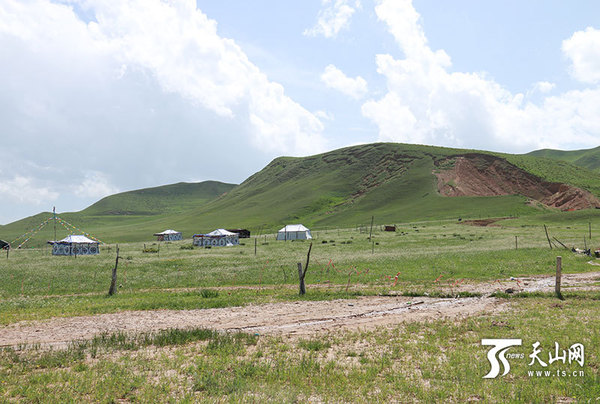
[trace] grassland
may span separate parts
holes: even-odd
[[[242,239],[243,244],[235,248],[213,249],[180,249],[191,241],[147,245],[159,249],[159,253],[143,253],[145,243],[120,244],[119,294],[111,300],[105,297],[115,257],[115,245],[103,246],[100,256],[52,257],[48,248],[14,250],[7,259],[0,259],[0,277],[4,280],[0,292],[0,325],[24,319],[38,319],[52,316],[90,314],[129,310],[205,308],[295,299],[297,278],[296,263],[305,260],[308,242],[277,242],[271,234],[256,238],[257,252],[254,256],[254,239]],[[396,233],[384,232],[377,226],[371,243],[365,229],[338,229],[316,230],[310,269],[306,279],[309,284],[338,285],[334,287],[314,289],[305,299],[330,299],[343,297],[349,280],[353,286],[359,284],[361,294],[376,294],[389,289],[391,283],[386,279],[402,272],[395,289],[401,292],[434,290],[438,286],[432,282],[441,275],[446,283],[459,279],[485,281],[526,275],[552,273],[556,251],[549,249],[541,222],[536,223],[527,218],[499,221],[497,227],[481,227],[449,221],[427,222],[399,225]],[[587,234],[590,222],[593,229],[600,229],[600,217],[592,217],[593,211],[587,216],[577,212],[569,212],[558,216],[578,219],[550,226],[550,233],[569,246],[583,247],[583,236]],[[566,253],[564,259],[565,272],[581,272],[594,270],[587,257]],[[205,298],[198,292],[204,288],[233,287],[237,286],[263,287],[259,290],[245,289],[233,290],[213,298]],[[358,291],[351,289],[350,298]],[[517,235],[518,249],[514,249]]]
[[[258,401],[291,402],[304,401],[367,402],[550,402],[565,401],[594,402],[600,396],[599,359],[596,347],[600,346],[600,319],[597,315],[598,301],[587,298],[558,303],[542,298],[530,298],[521,302],[509,313],[468,319],[460,322],[436,321],[425,324],[413,323],[391,329],[324,335],[307,339],[293,340],[275,337],[240,334],[224,335],[206,330],[170,331],[133,337],[120,334],[101,336],[90,342],[75,344],[68,350],[17,352],[9,348],[0,352],[0,397],[4,399],[48,402],[91,401],[189,402],[204,401],[254,402]],[[490,380],[481,378],[488,371],[487,350],[480,345],[481,337],[523,338],[523,346],[515,348],[510,352],[525,354],[525,359],[511,361],[511,371],[506,377]],[[587,349],[585,366],[572,365],[528,366],[532,344],[538,341],[542,344],[544,358],[556,341],[565,348],[574,343],[582,343]],[[527,372],[547,369],[575,372],[576,377],[530,377]]]
[[[592,401],[600,397],[599,370],[600,320],[596,313],[600,304],[599,290],[568,292],[563,303],[549,294],[502,295],[511,305],[507,311],[462,319],[404,323],[391,327],[341,333],[332,332],[299,338],[237,333],[226,334],[204,329],[172,330],[150,333],[101,335],[90,341],[73,342],[67,349],[0,349],[0,401],[130,401],[153,402],[276,401],[463,402],[468,400],[490,402],[551,402],[565,400]],[[546,223],[551,234],[570,246],[580,246],[592,226],[592,246],[598,244],[600,219],[593,210],[504,220],[484,228],[450,220],[399,224],[397,233],[382,232],[376,225],[371,243],[364,228],[315,230],[306,297],[298,297],[296,263],[305,260],[308,242],[276,242],[272,234],[257,238],[257,252],[254,256],[254,238],[235,248],[182,250],[190,241],[156,244],[157,253],[143,253],[144,243],[120,243],[119,288],[116,296],[106,297],[116,246],[104,246],[100,257],[52,257],[47,248],[18,250],[0,260],[0,325],[55,317],[137,310],[208,308],[275,302],[336,299],[386,293],[433,294],[460,278],[475,285],[518,276],[553,273],[556,254],[562,255],[565,273],[592,271],[598,268],[587,263],[591,258],[549,248],[541,223]],[[531,376],[527,372],[546,369],[528,365],[532,344],[539,340],[546,356],[557,341],[563,349],[577,342],[586,345],[585,365],[554,363],[549,370],[574,372],[577,376],[559,377]],[[490,369],[481,338],[523,338],[523,345],[510,351],[525,354],[525,359],[511,359],[511,373],[490,381],[481,377]],[[394,286],[390,279],[400,271],[399,282]]]

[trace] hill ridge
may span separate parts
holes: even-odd
[[[354,226],[366,223],[375,215],[377,223],[394,223],[436,219],[522,216],[547,212],[551,207],[531,203],[531,197],[509,191],[499,195],[447,197],[438,193],[438,179],[435,174],[443,162],[464,155],[473,154],[501,159],[511,166],[537,177],[540,182],[566,184],[596,198],[600,195],[600,174],[563,161],[526,155],[518,155],[463,149],[393,143],[375,143],[348,147],[306,157],[279,157],[274,159],[239,185],[224,184],[225,189],[218,188],[205,199],[192,195],[182,196],[176,193],[164,198],[168,202],[180,198],[187,199],[174,209],[158,204],[142,204],[134,201],[147,196],[148,190],[138,190],[109,197],[108,201],[117,202],[124,196],[135,202],[130,210],[124,203],[113,209],[104,199],[79,212],[60,215],[67,220],[104,240],[148,240],[151,234],[169,228],[184,232],[184,238],[194,233],[211,231],[217,228],[249,228],[256,234],[275,230],[291,222],[320,227]],[[35,226],[30,219],[0,227],[0,235],[21,231],[27,224]],[[162,191],[186,187],[185,183],[167,185]],[[558,197],[553,201],[545,201],[551,206],[560,206]]]

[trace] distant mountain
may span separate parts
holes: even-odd
[[[229,184],[216,181],[207,181],[198,183],[180,183],[130,191],[108,196],[79,212],[61,213],[56,215],[78,229],[67,228],[58,222],[57,226],[57,238],[60,239],[74,231],[78,233],[88,232],[103,241],[111,242],[116,240],[121,241],[147,240],[152,238],[152,234],[167,229],[172,222],[171,218],[185,211],[196,208],[225,194],[237,185]],[[0,227],[0,238],[11,242],[27,232],[35,231],[25,246],[43,246],[46,240],[54,240],[54,221],[49,221],[42,229],[37,228],[53,216],[51,212],[44,212]],[[19,239],[16,245],[20,244],[24,239]]]
[[[544,149],[538,150],[528,153],[529,156],[541,157],[565,161],[574,164],[574,165],[596,171],[600,171],[600,146],[595,148],[570,151],[565,151],[549,149]]]
[[[80,212],[85,215],[153,215],[179,212],[197,207],[228,192],[237,185],[215,181],[205,181],[198,183],[188,183],[182,182],[175,184],[142,189],[120,193],[106,197]]]
[[[521,216],[550,211],[573,210],[600,207],[600,173],[564,161],[527,155],[517,155],[429,146],[387,143],[376,143],[345,148],[307,157],[279,157],[237,186],[215,182],[192,184],[183,183],[122,193],[105,198],[80,212],[61,214],[64,219],[107,242],[151,240],[152,233],[170,228],[183,232],[186,239],[196,232],[207,232],[216,228],[245,227],[256,233],[276,230],[286,224],[297,223],[320,227],[354,226],[369,223],[373,215],[376,224],[408,222],[421,220]],[[0,238],[8,240],[34,227],[51,214],[45,213],[0,227]],[[39,237],[52,237],[42,231]]]

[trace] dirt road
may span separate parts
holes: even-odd
[[[463,317],[486,311],[498,310],[506,304],[491,298],[439,299],[432,298],[382,297],[377,296],[342,300],[275,303],[228,308],[193,310],[173,310],[137,311],[67,318],[57,318],[28,324],[18,323],[0,328],[0,346],[11,346],[22,344],[58,345],[73,340],[88,339],[100,333],[129,332],[134,333],[156,331],[171,328],[208,328],[225,331],[240,331],[263,334],[305,335],[323,331],[339,329],[367,329],[382,325],[396,324],[405,321],[415,321]]]
[[[136,311],[67,318],[55,318],[43,321],[17,323],[0,327],[0,346],[15,346],[22,344],[63,345],[70,341],[91,338],[95,335],[103,333],[125,332],[130,333],[149,332],[173,328],[209,328],[224,331],[241,331],[262,334],[289,335],[306,335],[343,329],[371,329],[378,326],[387,326],[409,321],[421,321],[447,318],[456,319],[483,313],[497,312],[508,308],[509,302],[488,296],[495,291],[511,288],[517,291],[553,291],[554,278],[549,276],[540,276],[472,284],[459,284],[452,292],[468,291],[480,293],[484,296],[454,299],[446,298],[387,296],[375,296],[329,301],[286,302],[217,309]],[[563,277],[564,290],[600,289],[600,272],[569,274]]]

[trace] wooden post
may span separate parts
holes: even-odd
[[[298,268],[299,278],[299,293],[300,295],[304,295],[306,292],[304,278],[304,272],[302,268],[302,263],[300,262],[297,263]]]
[[[119,258],[119,247],[117,243],[116,248],[116,258],[115,265],[112,271],[112,278],[109,290],[109,295],[112,296],[116,291],[117,274],[117,270]]]
[[[10,246],[7,246],[6,251],[7,249],[6,254],[6,258],[9,259],[9,256]]]
[[[517,251],[518,247],[518,236],[515,236],[515,248]]]
[[[587,224],[589,224],[589,239],[591,240],[592,237],[591,232],[591,221]]]
[[[561,293],[561,289],[562,257],[557,255],[556,260],[556,270],[555,291],[556,295],[560,300],[564,300],[564,298]]]
[[[569,248],[559,240],[555,237],[552,238],[559,243],[562,247],[568,250],[569,250]]]
[[[299,279],[299,294],[303,296],[306,292],[305,283],[305,277],[308,269],[311,250],[312,248],[312,243],[311,241],[307,255],[306,263],[303,271],[301,262],[297,263],[298,267]]]
[[[548,235],[548,233],[545,223],[544,225],[545,233],[549,244],[551,251],[552,249],[552,245],[550,239]]]
[[[255,238],[255,244],[254,248],[255,246],[254,251],[256,257],[257,254],[257,238]]]
[[[57,241],[56,230],[56,218],[55,207],[53,207],[53,217],[54,235],[54,239],[55,243]]]
[[[565,300],[565,299],[560,292],[560,283],[562,275],[562,257],[558,256],[557,258],[556,256],[556,282],[554,286],[554,290],[556,293],[556,297],[557,297],[561,300]]]
[[[370,229],[369,241],[370,240],[371,240],[372,235],[372,231],[374,219],[374,216],[372,216],[371,224]]]

